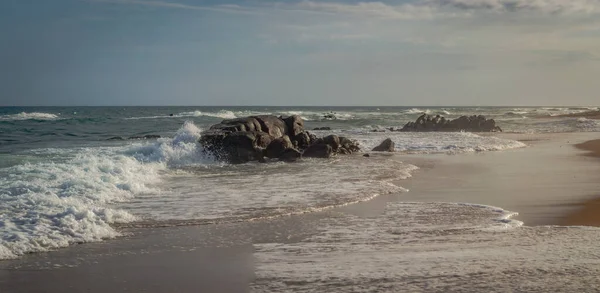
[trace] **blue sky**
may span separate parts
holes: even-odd
[[[0,105],[451,105],[600,105],[600,0],[414,0],[373,2],[363,1],[291,1],[91,0],[3,0],[0,4]]]

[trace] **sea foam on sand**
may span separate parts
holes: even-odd
[[[521,222],[509,219],[514,214],[499,208],[479,205],[448,203],[415,203],[389,202],[382,216],[365,218],[346,214],[322,219],[317,223],[319,230],[315,235],[295,243],[275,243],[255,244],[257,264],[256,279],[252,286],[252,292],[307,292],[324,291],[347,292],[445,292],[449,291],[478,292],[536,291],[541,292],[565,291],[582,292],[590,289],[589,284],[597,284],[600,271],[600,259],[590,256],[600,254],[600,249],[596,244],[600,239],[600,230],[592,228],[547,226],[543,227],[523,227]]]

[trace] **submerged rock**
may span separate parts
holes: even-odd
[[[204,146],[206,150],[212,153],[220,160],[232,163],[242,163],[250,161],[266,161],[265,158],[276,159],[288,162],[295,161],[303,157],[312,157],[327,158],[340,154],[350,154],[361,149],[356,141],[334,135],[330,135],[323,138],[318,138],[304,129],[304,123],[300,116],[294,115],[286,118],[267,115],[260,115],[221,121],[221,123],[211,126],[209,130],[203,132],[199,142]]]
[[[486,119],[483,115],[463,116],[453,120],[449,120],[439,115],[434,116],[423,114],[414,122],[409,122],[399,131],[418,131],[422,132],[433,131],[461,131],[484,132],[503,132],[500,127],[496,126],[496,122],[492,119]]]

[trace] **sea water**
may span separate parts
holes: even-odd
[[[120,236],[117,226],[150,227],[176,225],[190,225],[245,221],[313,212],[370,200],[382,194],[410,192],[402,186],[402,180],[411,176],[418,167],[403,161],[402,155],[363,157],[359,154],[328,159],[308,159],[292,164],[280,163],[231,165],[216,161],[198,142],[203,130],[222,120],[251,115],[301,115],[305,120],[307,129],[328,126],[332,131],[314,131],[318,135],[333,133],[356,139],[367,151],[389,136],[400,153],[445,154],[455,155],[466,152],[499,151],[527,146],[521,142],[470,133],[405,133],[389,131],[417,118],[421,113],[440,114],[452,119],[461,115],[482,114],[495,119],[504,130],[516,132],[560,132],[599,131],[600,126],[595,120],[556,117],[561,114],[578,113],[598,108],[507,108],[317,107],[78,107],[69,108],[51,107],[47,108],[0,108],[0,259],[16,258],[24,254],[51,250],[77,243],[97,241]],[[457,231],[451,240],[459,247],[461,242],[472,243],[460,235],[464,231],[481,238],[491,237],[489,231],[524,231],[518,222],[509,219],[512,213],[498,208],[451,203],[413,204],[391,204],[385,212],[394,218],[401,214],[409,218],[406,225],[396,225],[391,234],[389,216],[369,224],[350,218],[342,220],[353,225],[336,226],[337,218],[329,219],[320,238],[306,244],[319,250],[320,241],[333,235],[372,238],[372,234],[354,235],[351,226],[371,225],[364,229],[372,232],[382,230],[386,249],[395,250],[392,239],[405,234],[409,240],[424,235],[441,235],[449,231]],[[280,268],[271,266],[269,258],[283,255],[284,247],[264,245],[257,254],[264,263],[258,274],[267,278]],[[340,238],[340,253],[351,253],[355,247]],[[290,275],[283,278],[314,278],[310,275]],[[369,259],[356,258],[356,264],[369,264]],[[421,243],[423,252],[436,249]],[[157,135],[161,138],[142,139],[147,135]],[[322,258],[318,253],[309,257]]]

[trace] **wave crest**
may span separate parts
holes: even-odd
[[[22,113],[4,115],[0,116],[0,121],[9,121],[14,120],[12,121],[25,120],[54,120],[59,118],[59,115],[53,114],[52,113],[34,112],[26,113],[28,112],[20,112]]]
[[[126,223],[139,220],[136,216],[124,210],[110,207],[112,203],[128,201],[141,194],[159,194],[157,183],[161,183],[164,175],[169,167],[209,164],[216,162],[204,152],[198,141],[201,130],[190,122],[185,122],[173,138],[167,138],[151,143],[130,145],[118,147],[104,147],[73,149],[44,149],[31,151],[35,158],[31,162],[0,169],[0,217],[0,227],[4,227],[0,236],[0,259],[15,258],[26,253],[45,251],[67,246],[73,243],[98,241],[121,235],[110,225],[114,223]],[[45,158],[41,163],[37,158],[38,156]]]

